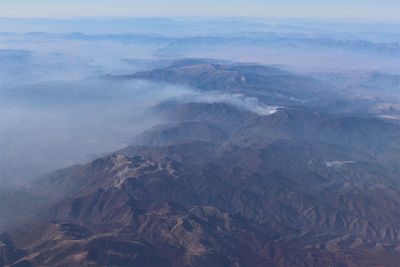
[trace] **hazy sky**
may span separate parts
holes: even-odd
[[[388,20],[398,20],[400,11],[400,0],[274,0],[157,0],[0,0],[0,16],[23,17],[60,17],[83,16],[243,16],[276,17],[317,18],[334,18]]]

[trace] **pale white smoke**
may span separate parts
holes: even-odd
[[[209,92],[197,92],[191,91],[190,95],[183,97],[184,101],[188,102],[211,103],[224,103],[229,104],[241,109],[253,112],[259,115],[263,116],[270,115],[276,112],[280,108],[277,106],[271,106],[260,102],[258,98],[246,96],[240,93],[225,93],[215,91]]]

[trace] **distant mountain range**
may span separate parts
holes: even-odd
[[[166,36],[159,34],[87,34],[79,32],[66,33],[66,34],[59,33],[33,32],[21,34],[4,32],[0,34],[8,38],[28,38],[34,41],[47,40],[63,40],[96,41],[112,41],[153,45],[162,45],[158,53],[167,55],[181,52],[188,51],[202,47],[213,46],[227,46],[231,47],[240,46],[247,47],[250,49],[255,47],[306,50],[314,49],[327,50],[350,51],[354,53],[372,53],[378,55],[395,56],[399,57],[400,47],[399,41],[393,42],[381,42],[359,39],[346,39],[346,37],[337,38],[318,36],[308,36],[304,34],[285,34],[272,32],[244,33],[229,35],[202,35],[187,37]]]

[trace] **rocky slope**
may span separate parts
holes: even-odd
[[[330,114],[314,108],[299,106],[283,107],[271,115],[262,116],[221,103],[164,103],[153,110],[165,118],[166,124],[155,127],[134,138],[133,145],[85,164],[60,170],[38,178],[26,189],[29,195],[41,196],[39,208],[26,224],[7,231],[1,237],[1,265],[8,266],[202,266],[397,266],[400,261],[400,175],[398,153],[400,149],[399,124],[372,117],[349,114]],[[190,82],[195,74],[206,86],[207,80],[202,76],[205,69],[212,68],[217,69],[217,75],[203,74],[224,90],[229,90],[239,84],[242,91],[251,77],[235,66],[201,66],[199,70],[190,69],[190,74],[185,73],[188,63],[184,61],[172,68]],[[247,71],[253,75],[268,76],[265,72],[275,75],[275,70],[251,66]],[[231,75],[244,75],[245,79],[230,80]],[[226,88],[217,81],[227,81],[232,87]],[[277,70],[277,75],[286,75]],[[167,74],[169,80],[174,74]]]

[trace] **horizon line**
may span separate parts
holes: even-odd
[[[160,18],[171,19],[275,19],[288,20],[321,21],[344,22],[369,22],[392,23],[400,23],[400,18],[376,18],[354,17],[300,17],[268,16],[256,16],[234,15],[227,16],[211,15],[198,15],[194,16],[188,15],[181,15],[177,16],[173,15],[143,15],[145,16],[131,15],[114,16],[106,15],[95,15],[73,16],[8,16],[4,16],[0,15],[0,19],[36,19],[40,20],[51,19],[61,19],[65,20],[72,19],[142,19]]]

